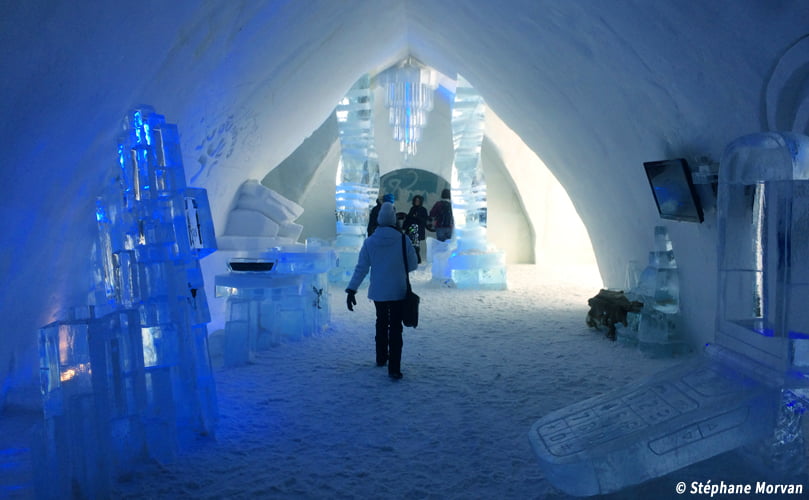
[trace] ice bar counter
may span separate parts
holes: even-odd
[[[336,255],[330,247],[309,243],[305,245],[297,244],[274,248],[251,258],[233,258],[228,265],[230,272],[215,276],[216,297],[226,297],[226,317],[222,357],[225,366],[238,366],[253,360],[256,352],[280,343],[282,339],[297,340],[323,331],[330,321],[328,272],[335,267]]]

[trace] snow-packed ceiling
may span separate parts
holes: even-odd
[[[532,0],[379,0],[59,2],[5,2],[0,17],[0,145],[0,213],[4,226],[0,261],[2,324],[0,328],[0,377],[4,376],[16,351],[16,373],[33,373],[36,329],[64,314],[65,308],[85,303],[92,276],[89,257],[94,234],[93,201],[114,168],[114,139],[124,112],[134,104],[149,103],[180,128],[188,182],[207,189],[220,227],[235,188],[246,178],[262,178],[326,120],[341,96],[362,73],[384,69],[409,53],[447,75],[462,74],[478,89],[492,109],[541,157],[567,190],[588,229],[607,286],[621,286],[628,259],[643,260],[659,220],[642,169],[642,161],[704,155],[718,159],[725,144],[741,135],[777,126],[807,132],[807,24],[809,3],[801,0],[758,1]],[[681,295],[688,333],[694,341],[711,337],[715,298],[715,226],[709,213],[704,224],[668,223],[681,271]]]

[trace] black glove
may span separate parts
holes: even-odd
[[[353,311],[353,305],[354,307],[357,303],[355,296],[356,292],[355,290],[347,289],[346,288],[347,298],[347,307],[349,311]]]

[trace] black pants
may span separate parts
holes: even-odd
[[[377,364],[381,366],[387,361],[389,373],[394,374],[400,373],[401,354],[403,343],[402,334],[403,330],[402,319],[402,301],[387,301],[383,302],[375,301],[376,313],[376,358]]]

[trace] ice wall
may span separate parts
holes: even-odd
[[[12,350],[18,353],[15,381],[35,378],[34,331],[86,297],[89,249],[96,228],[79,215],[93,208],[94,189],[104,178],[103,159],[113,134],[103,134],[133,102],[151,101],[183,127],[189,180],[208,189],[217,228],[224,228],[227,206],[244,178],[259,178],[280,162],[330,114],[338,101],[363,72],[391,65],[409,52],[446,74],[463,73],[504,121],[546,162],[569,193],[588,229],[608,286],[621,285],[627,259],[644,260],[647,234],[659,222],[645,181],[638,172],[642,162],[691,152],[718,157],[727,141],[750,131],[770,128],[762,113],[761,93],[774,67],[780,83],[791,81],[778,62],[785,50],[806,34],[807,4],[795,1],[775,8],[767,2],[596,2],[542,2],[515,0],[504,3],[418,0],[277,2],[162,2],[146,0],[135,10],[117,4],[24,2],[7,4],[0,22],[0,64],[5,70],[0,86],[0,144],[4,153],[0,177],[0,216],[6,225],[0,265],[2,315],[9,320],[0,334],[0,367],[8,366]],[[701,226],[673,224],[668,228],[678,253],[687,332],[704,341],[701,325],[711,323],[716,283],[703,281],[715,268],[716,228],[708,221]],[[71,297],[63,303],[50,297]]]

